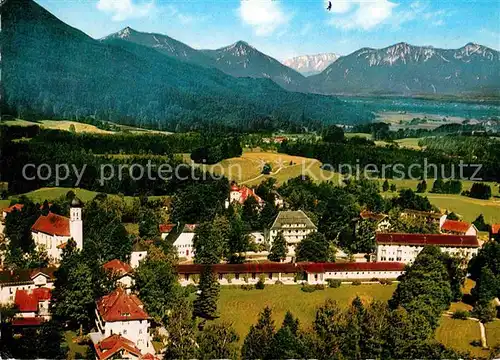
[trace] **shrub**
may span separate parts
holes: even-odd
[[[353,282],[352,280],[352,285],[358,286],[361,285],[361,281],[359,280],[354,280]]]
[[[375,277],[370,280],[373,282],[379,282],[381,281],[377,278]]]
[[[310,293],[316,291],[316,287],[308,284],[306,283],[302,285],[301,290],[304,292]]]
[[[455,319],[463,320],[467,320],[467,319],[470,315],[468,311],[462,310],[457,310],[452,314],[452,318]]]
[[[324,290],[325,288],[326,287],[322,284],[315,284],[314,287],[316,290]]]
[[[245,283],[248,283],[249,281],[249,276],[248,274],[244,274],[242,277]]]
[[[381,279],[379,280],[380,284],[385,285],[392,285],[393,281],[392,283],[392,280],[385,279]]]
[[[247,291],[255,289],[254,288],[254,286],[249,284],[242,284],[241,286],[241,290],[242,289]]]
[[[261,290],[265,288],[265,284],[262,278],[259,278],[258,282],[255,284],[255,288]]]
[[[227,281],[230,285],[231,284],[233,279],[234,279],[234,274],[233,274],[227,273],[229,274],[225,274],[224,277]]]
[[[283,282],[279,280],[276,280],[275,283],[275,285],[283,285]]]
[[[327,279],[326,282],[327,280],[328,287],[333,288],[337,288],[341,286],[341,280],[335,279]]]
[[[191,276],[191,278],[195,284],[198,284],[200,279],[200,276],[197,274],[195,274]]]
[[[197,286],[193,284],[189,284],[183,289],[185,289],[185,293],[187,294],[191,294],[196,292],[197,290]]]

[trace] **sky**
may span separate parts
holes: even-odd
[[[101,38],[129,26],[135,30],[165,34],[198,49],[213,49],[229,45],[239,40],[244,40],[261,51],[280,60],[296,56],[330,52],[346,55],[363,47],[381,48],[400,42],[405,42],[415,45],[430,45],[441,48],[459,48],[470,42],[478,43],[500,50],[500,0],[332,0],[332,11],[326,11],[328,1],[322,0],[35,0],[41,5],[66,23],[81,30],[94,38]]]

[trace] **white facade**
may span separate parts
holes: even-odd
[[[147,254],[147,251],[145,250],[143,251],[132,251],[130,260],[130,264],[134,269],[138,267],[140,262],[141,261],[146,258]]]
[[[41,273],[38,273],[31,277],[32,280],[21,283],[4,283],[0,284],[0,304],[6,304],[13,303],[15,298],[15,294],[17,290],[32,290],[38,288],[45,287],[51,289],[53,288],[53,281],[47,276]]]
[[[376,261],[381,262],[393,262],[393,261],[405,263],[412,263],[420,252],[425,247],[422,245],[410,245],[388,244],[377,244]],[[453,255],[458,254],[465,257],[469,260],[478,252],[479,247],[460,247],[440,246],[441,251]]]
[[[143,354],[148,353],[154,353],[154,349],[150,339],[149,330],[150,324],[149,320],[141,320],[121,321],[105,322],[101,317],[98,311],[96,309],[96,324],[103,337],[106,338],[114,334],[118,334],[132,341],[140,350]]]
[[[403,270],[389,271],[368,271],[360,270],[358,271],[344,271],[317,273],[307,273],[307,282],[310,284],[325,284],[328,279],[334,279],[343,281],[356,280],[386,279],[396,279],[405,272]]]
[[[316,231],[316,227],[306,215],[301,211],[280,211],[270,230],[270,242],[271,246],[280,231],[281,231],[288,245],[288,256],[294,256],[296,245],[302,241],[309,234]]]
[[[47,252],[48,257],[55,262],[57,262],[61,259],[62,253],[62,248],[61,246],[71,239],[71,236],[60,236],[48,234],[41,232],[36,232],[32,232],[32,237],[37,249]]]
[[[76,248],[81,250],[83,247],[83,228],[82,211],[82,207],[70,207],[70,234],[73,239],[76,243]]]

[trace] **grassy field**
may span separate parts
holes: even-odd
[[[75,332],[71,331],[67,331],[64,333],[65,341],[69,349],[67,359],[77,359],[77,354],[79,354],[78,358],[80,358],[84,357],[87,352],[89,348],[89,346],[85,345],[81,345],[74,342],[73,341],[77,334]]]
[[[445,209],[450,212],[452,211],[462,216],[465,221],[473,222],[480,214],[483,214],[486,222],[490,224],[495,223],[500,223],[500,198],[495,198],[488,200],[475,199],[458,195],[450,195],[428,194],[428,197],[432,204],[443,210]]]
[[[242,342],[252,324],[256,323],[259,314],[266,305],[272,307],[274,320],[278,328],[281,324],[288,309],[300,320],[302,327],[307,328],[311,326],[317,309],[329,298],[336,300],[342,306],[346,306],[358,295],[363,299],[369,300],[373,299],[387,301],[391,296],[397,285],[385,286],[379,284],[355,286],[349,285],[343,285],[337,289],[329,288],[311,293],[301,291],[300,286],[286,285],[271,285],[262,290],[253,290],[247,291],[234,287],[222,287],[218,307],[221,311],[220,321],[231,322],[240,337]]]
[[[496,346],[500,346],[500,320],[497,320],[492,322],[485,324],[486,331],[487,343],[490,348],[492,348]]]
[[[475,340],[480,341],[481,336],[478,322],[470,320],[458,320],[443,316],[440,321],[440,325],[436,332],[436,339],[446,346],[458,351],[471,353],[475,356],[480,356],[485,357],[489,354],[488,350],[484,350],[480,347],[472,346],[470,343]]]

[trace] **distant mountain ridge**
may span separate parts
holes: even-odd
[[[303,75],[308,76],[320,73],[341,56],[335,53],[323,53],[321,54],[309,55],[305,55],[299,56],[284,60],[283,64],[297,71]]]
[[[481,45],[469,43],[458,49],[440,49],[427,46],[414,46],[403,42],[381,49],[363,48],[351,54],[340,58],[319,74],[309,78],[311,86],[315,91],[328,94],[400,94],[405,95],[422,94],[448,94],[455,95],[500,93],[500,74],[498,70],[500,63],[500,52]]]

